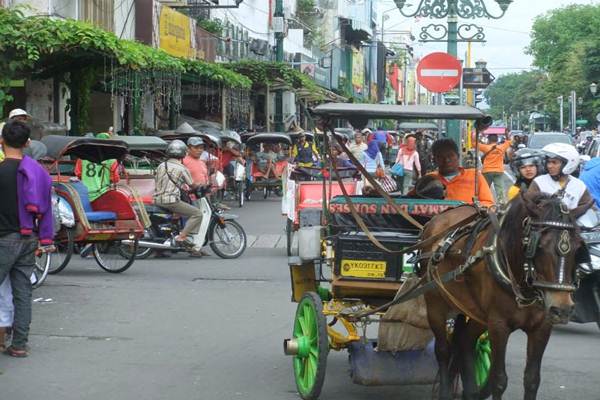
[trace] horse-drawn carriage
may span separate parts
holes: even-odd
[[[262,191],[264,200],[272,193],[282,194],[282,177],[287,169],[288,161],[288,152],[292,142],[289,135],[285,133],[275,132],[265,132],[246,136],[245,138],[248,184],[246,190],[246,198],[251,199],[255,191]]]
[[[137,198],[135,194],[126,184],[111,184],[107,186],[91,200],[89,188],[79,179],[74,176],[77,159],[86,161],[80,173],[88,178],[94,178],[99,174],[110,175],[110,160],[121,161],[128,152],[128,146],[124,141],[49,135],[43,138],[42,142],[47,148],[47,155],[44,162],[52,177],[57,202],[66,213],[72,213],[73,219],[72,227],[62,223],[55,237],[56,253],[52,254],[49,273],[56,274],[66,267],[76,250],[84,257],[92,255],[100,267],[108,272],[117,273],[125,271],[134,263],[138,240],[144,232],[144,226],[139,211],[132,206],[131,199]],[[130,244],[126,245],[122,244],[122,240],[128,240]]]
[[[293,301],[298,303],[291,338],[284,341],[284,353],[292,356],[296,386],[302,399],[317,399],[323,385],[329,351],[347,349],[350,355],[351,376],[354,383],[365,385],[439,384],[439,399],[452,399],[454,378],[461,377],[464,399],[486,398],[491,394],[499,399],[506,387],[504,364],[506,341],[511,331],[520,328],[529,334],[529,349],[526,370],[526,398],[534,400],[539,384],[540,362],[553,322],[566,322],[570,295],[574,289],[575,251],[581,244],[574,221],[558,199],[546,195],[518,196],[506,210],[479,206],[477,188],[473,193],[473,205],[464,205],[457,201],[389,196],[371,182],[382,197],[353,196],[342,179],[322,182],[320,225],[298,229],[298,248],[289,259]],[[394,106],[354,104],[324,104],[313,109],[326,130],[334,119],[345,119],[359,129],[371,119],[473,119],[479,131],[492,121],[476,108],[459,106]],[[325,135],[325,167],[336,177],[336,170],[328,166],[328,143],[335,140],[335,135]],[[367,336],[370,324],[380,324],[377,338]],[[336,185],[343,196],[329,196]]]

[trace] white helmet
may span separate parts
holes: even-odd
[[[580,162],[580,157],[579,153],[574,146],[566,143],[552,143],[544,146],[542,150],[546,154],[546,158],[557,158],[561,160],[563,164],[562,166],[561,173],[568,175],[573,173],[577,168]]]

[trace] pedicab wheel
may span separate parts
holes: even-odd
[[[54,243],[56,250],[50,257],[51,260],[48,273],[51,274],[57,274],[63,270],[68,264],[73,254],[74,250],[74,234],[73,230],[68,228],[63,231],[65,235],[62,239],[55,239]]]
[[[52,255],[51,253],[43,253],[39,256],[36,255],[35,260],[35,265],[33,270],[32,283],[32,288],[35,289],[42,285],[46,278],[48,274],[51,263]]]
[[[213,252],[223,259],[231,259],[239,257],[245,251],[247,240],[245,232],[241,225],[235,221],[231,220],[225,220],[222,224],[216,223],[209,227],[210,246]]]
[[[297,389],[302,399],[309,400],[317,399],[320,394],[325,378],[326,365],[329,348],[329,341],[327,333],[327,322],[323,314],[322,301],[318,294],[314,292],[306,292],[298,305],[295,317],[293,332],[293,338],[298,342],[298,354],[294,356],[293,363],[294,375]]]
[[[93,254],[96,261],[101,268],[106,271],[112,273],[120,273],[125,271],[135,262],[138,244],[137,238],[134,243],[130,246],[128,258],[122,256],[121,251],[122,253],[121,247],[122,245],[120,240],[107,241],[94,243],[93,246]]]

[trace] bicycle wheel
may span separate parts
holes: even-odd
[[[226,259],[231,259],[239,257],[244,251],[246,247],[246,235],[241,225],[235,221],[231,220],[226,220],[222,225],[215,223],[209,228],[210,246],[213,251],[220,257]]]
[[[51,253],[43,253],[39,256],[35,256],[35,267],[34,267],[31,280],[32,280],[32,288],[35,289],[42,285],[46,278],[48,274],[51,263],[52,255]]]
[[[130,246],[128,258],[124,258],[121,254],[121,241],[118,240],[94,243],[93,246],[93,254],[96,261],[101,268],[106,271],[112,273],[121,273],[128,269],[134,262],[136,258],[138,243],[137,238],[134,243]]]
[[[56,274],[62,271],[66,267],[70,260],[74,251],[74,234],[73,230],[68,228],[63,230],[64,234],[63,236],[60,232],[58,238],[55,239],[54,244],[56,248],[56,252],[54,252],[50,258],[51,260],[48,274]]]

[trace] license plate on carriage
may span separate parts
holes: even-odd
[[[343,259],[341,261],[341,275],[346,277],[367,278],[385,278],[386,266],[387,268],[386,261],[361,260]]]

